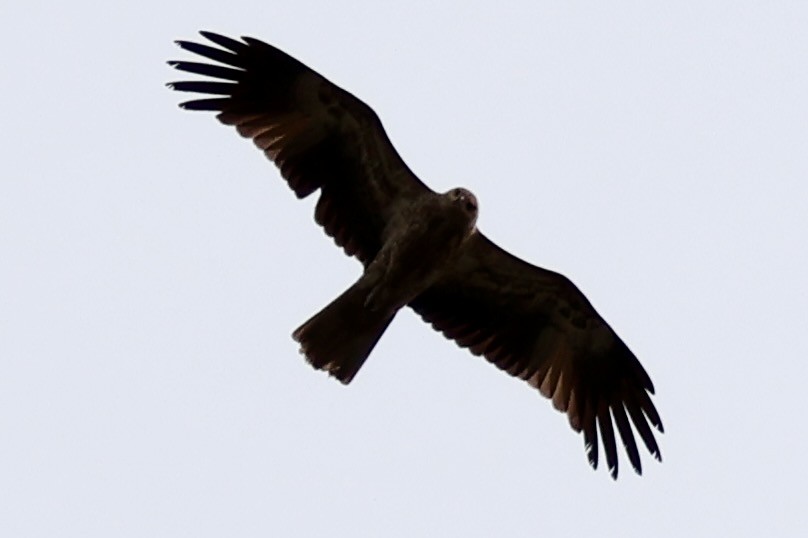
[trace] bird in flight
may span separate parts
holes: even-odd
[[[389,140],[377,115],[368,105],[281,50],[249,36],[237,40],[203,30],[200,34],[214,45],[178,40],[179,47],[215,63],[172,60],[169,64],[181,71],[211,78],[169,83],[174,90],[205,95],[180,104],[186,110],[217,112],[218,120],[254,142],[276,166],[298,199],[320,191],[313,218],[346,254],[357,257],[365,269],[356,283],[292,333],[309,363],[347,384],[353,379],[398,311],[407,305],[442,334],[538,390],[566,415],[573,430],[582,433],[589,463],[597,469],[600,441],[612,478],[618,475],[615,426],[633,469],[641,475],[641,461],[631,424],[653,457],[662,459],[651,425],[662,433],[663,425],[649,394],[654,394],[653,383],[635,356],[568,278],[528,263],[501,249],[476,228],[478,204],[474,195],[463,187],[436,194],[407,167]]]

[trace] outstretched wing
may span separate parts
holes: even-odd
[[[222,65],[184,61],[173,61],[168,63],[181,71],[208,76],[216,80],[174,82],[168,85],[176,90],[215,96],[184,102],[180,106],[189,110],[218,111],[217,117],[222,123],[235,126],[241,135],[252,139],[279,168],[281,173],[297,196],[302,199],[320,188],[321,192],[315,211],[315,219],[347,254],[356,256],[367,266],[381,247],[383,230],[397,206],[430,190],[409,169],[394,149],[377,116],[369,106],[282,51],[256,39],[244,37],[239,41],[209,32],[201,32],[202,36],[222,48],[186,41],[177,41],[180,47]]]
[[[596,468],[598,461],[598,429],[609,468],[613,477],[617,477],[618,469],[614,421],[631,463],[637,473],[641,473],[640,455],[629,423],[629,418],[649,451],[660,461],[662,456],[648,422],[663,432],[661,420],[649,396],[654,390],[651,380],[634,355],[595,310],[575,285],[562,275],[536,267],[507,253],[480,233],[475,233],[457,262],[444,277],[409,305],[436,329],[476,355],[481,355],[509,374],[524,379],[552,401],[556,408],[567,413],[572,429],[582,432],[590,464]]]

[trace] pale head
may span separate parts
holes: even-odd
[[[478,204],[475,195],[466,189],[462,188],[454,188],[443,195],[448,197],[452,202],[454,204],[461,208],[464,212],[471,216],[476,220],[478,209]]]

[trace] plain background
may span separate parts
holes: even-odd
[[[36,2],[4,4],[1,11],[0,246],[0,535],[9,537],[348,536],[801,536],[806,534],[806,364],[808,188],[808,5],[804,2],[691,1],[675,2],[392,2]],[[171,40],[194,38],[199,29],[259,37],[282,48],[374,106],[405,161],[436,191],[466,185],[481,201],[480,227],[494,240],[529,261],[568,274],[641,359],[657,386],[656,403],[666,425],[662,465],[645,456],[642,478],[623,465],[617,482],[586,464],[582,440],[539,394],[440,337],[407,310],[399,315],[353,384],[346,388],[304,364],[289,333],[354,281],[361,266],[343,255],[312,222],[313,198],[299,203],[259,151],[208,115],[183,112],[164,83],[183,78],[164,61],[189,58]]]

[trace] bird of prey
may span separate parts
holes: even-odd
[[[475,227],[479,206],[473,193],[458,187],[441,194],[432,191],[407,167],[387,136],[377,115],[368,105],[281,50],[249,36],[237,40],[203,30],[200,34],[214,45],[178,40],[179,47],[215,63],[169,61],[178,70],[213,78],[169,83],[174,90],[206,95],[179,105],[186,110],[218,112],[217,119],[252,140],[276,166],[298,199],[319,191],[314,217],[340,248],[363,263],[364,271],[356,283],[292,333],[309,363],[347,384],[352,380],[399,309],[409,306],[436,330],[513,376],[522,379],[552,401],[555,408],[566,413],[572,429],[582,432],[589,463],[597,469],[599,449],[598,431],[611,476],[618,477],[615,425],[634,470],[641,475],[641,462],[631,423],[650,453],[661,462],[661,454],[650,425],[663,432],[661,420],[649,394],[654,394],[653,383],[635,356],[571,281],[559,274],[527,263],[497,246]]]

